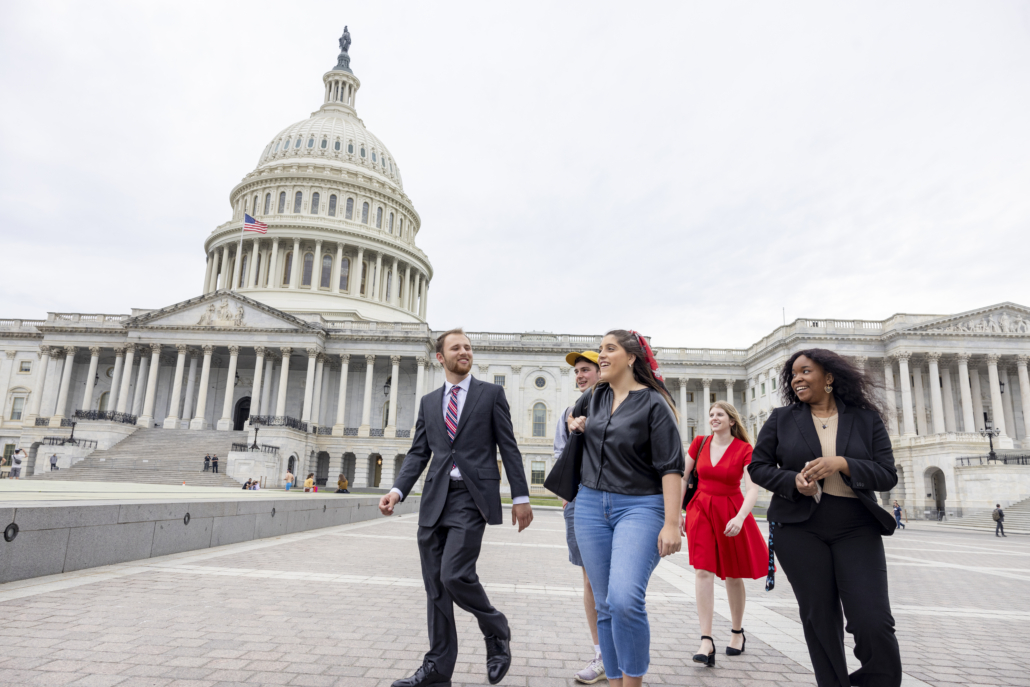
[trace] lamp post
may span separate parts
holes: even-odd
[[[987,437],[989,440],[989,444],[990,448],[988,460],[991,461],[997,461],[997,456],[993,447],[993,437],[1000,436],[1000,428],[992,428],[992,424],[988,418],[987,412],[984,412],[984,429],[978,430],[981,437]]]
[[[251,447],[251,449],[257,450],[259,447],[257,441],[257,439],[259,428],[258,426],[254,426],[255,432],[253,443]]]

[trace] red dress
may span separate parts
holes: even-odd
[[[697,436],[688,449],[689,455],[697,461],[698,489],[688,505],[686,516],[686,528],[690,564],[696,569],[713,572],[720,578],[758,579],[765,578],[768,572],[768,548],[753,516],[748,514],[739,533],[734,537],[726,537],[724,533],[728,521],[736,516],[743,502],[741,483],[745,466],[751,462],[753,448],[746,442],[734,438],[717,464],[713,467],[710,456],[711,438],[706,444],[701,456],[696,456],[703,437]]]

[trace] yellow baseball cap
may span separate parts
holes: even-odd
[[[587,351],[577,352],[573,351],[566,355],[565,359],[570,366],[574,366],[577,359],[581,357],[589,360],[598,366],[598,363],[599,356],[597,351]]]

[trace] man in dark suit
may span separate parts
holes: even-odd
[[[397,502],[406,498],[429,463],[421,499],[417,538],[426,593],[430,648],[421,667],[410,677],[395,681],[392,687],[426,687],[433,685],[449,687],[458,652],[453,603],[476,617],[486,640],[487,673],[490,684],[501,682],[511,664],[510,632],[506,617],[492,606],[477,576],[476,565],[486,524],[499,525],[502,521],[499,472],[496,460],[498,450],[512,491],[512,524],[518,524],[521,533],[533,520],[525,471],[513,432],[510,412],[503,388],[470,377],[473,355],[470,341],[460,328],[443,333],[436,343],[436,357],[445,369],[445,385],[421,398],[412,446],[390,492],[382,497],[379,507],[383,515],[391,515]]]

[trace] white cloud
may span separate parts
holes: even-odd
[[[321,104],[321,75],[335,64],[336,39],[346,23],[353,33],[352,67],[363,83],[357,102],[359,115],[396,157],[424,226],[418,240],[437,271],[430,292],[430,324],[499,331],[546,330],[586,334],[625,325],[651,334],[659,345],[745,347],[771,330],[783,317],[883,318],[895,312],[954,312],[1005,300],[1030,304],[1026,267],[1030,217],[1030,83],[1030,5],[1014,3],[639,3],[630,9],[623,3],[40,3],[5,3],[0,11],[0,238],[4,244],[3,317],[41,317],[46,310],[126,312],[132,307],[159,307],[197,294],[204,273],[203,239],[229,216],[228,195],[275,133]]]

